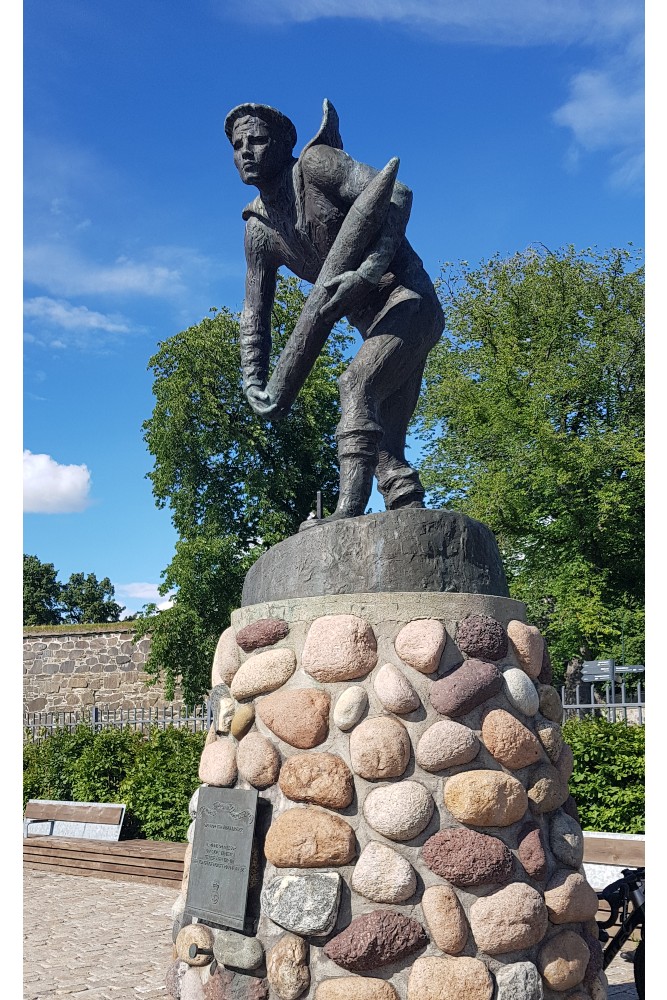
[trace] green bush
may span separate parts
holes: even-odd
[[[206,735],[172,727],[162,730],[154,726],[146,737],[128,727],[123,729],[105,728],[97,732],[81,723],[73,732],[60,728],[36,741],[26,732],[23,753],[23,788],[24,808],[28,798],[81,801],[120,802],[126,804],[126,816],[121,835],[167,841],[185,842],[189,823],[188,806],[190,797],[199,784],[198,766]]]
[[[629,725],[624,722],[609,722],[604,718],[593,717],[580,720],[574,719],[568,720],[563,727],[564,738],[572,749],[574,758],[574,771],[570,781],[570,789],[576,801],[583,829],[593,831],[638,834],[644,833],[644,806],[645,746],[643,725]]]
[[[121,786],[121,801],[125,802],[129,813],[136,818],[143,837],[154,840],[185,841],[189,823],[188,804],[193,793],[200,783],[198,776],[199,763],[205,740],[205,733],[193,733],[185,729],[170,727],[162,730],[154,728],[142,745],[132,767]]]

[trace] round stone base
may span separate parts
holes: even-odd
[[[410,508],[316,524],[274,546],[260,557],[247,574],[242,595],[242,606],[253,605],[279,598],[301,598],[341,594],[419,592],[446,592],[508,596],[508,589],[501,558],[494,535],[484,524],[455,511]]]

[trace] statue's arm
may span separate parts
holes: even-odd
[[[377,236],[365,250],[362,261],[356,271],[347,271],[325,284],[331,298],[321,312],[323,317],[335,321],[363,300],[369,289],[377,286],[389,267],[404,236],[412,205],[412,192],[400,182],[395,181],[389,209]],[[323,146],[315,146],[308,150],[304,157],[303,169],[307,180],[322,191],[331,202],[346,212],[369,183],[379,173],[374,168],[354,160],[341,150]]]
[[[412,191],[398,179],[394,184],[391,201],[386,218],[377,238],[367,249],[365,257],[358,269],[357,273],[373,285],[377,285],[388,269],[404,236],[409,219],[412,205]],[[340,197],[350,206],[371,180],[377,175],[378,171],[365,164],[352,160],[341,173]]]
[[[253,388],[264,389],[267,383],[271,342],[271,313],[275,295],[277,268],[271,259],[269,237],[263,224],[255,218],[250,218],[246,224],[245,241],[246,269],[245,297],[240,320],[240,346],[244,393]]]

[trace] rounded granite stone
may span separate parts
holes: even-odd
[[[556,858],[571,868],[578,869],[583,862],[584,844],[583,832],[578,822],[562,810],[558,810],[551,819],[549,835],[551,849]]]
[[[366,898],[379,903],[396,903],[403,902],[413,895],[416,889],[416,873],[409,861],[387,846],[371,840],[364,848],[353,870],[351,882],[351,887],[358,893]]]
[[[519,830],[517,856],[529,877],[537,881],[543,881],[547,875],[548,865],[540,828],[533,821],[529,821]]]
[[[308,946],[302,938],[291,933],[287,933],[281,937],[273,947],[268,951],[266,956],[267,978],[270,986],[280,1000],[296,1000],[310,987],[310,972],[308,966]]]
[[[338,699],[334,708],[333,717],[335,725],[342,731],[349,731],[359,722],[368,704],[368,696],[366,691],[361,685],[353,685],[345,690]]]
[[[431,725],[420,737],[415,754],[416,761],[423,769],[433,773],[443,769],[467,763],[473,760],[482,748],[476,735],[469,727],[450,720],[442,720]]]
[[[463,1000],[491,1000],[493,993],[493,980],[485,964],[478,959],[469,957],[445,958],[422,956],[415,961],[409,975],[407,991],[407,1000],[441,1000],[459,998]]]
[[[516,620],[508,622],[507,633],[520,666],[531,679],[535,680],[541,672],[544,648],[544,640],[538,628]]]
[[[191,967],[186,972],[181,983],[179,1000],[206,1000],[206,997],[199,968]]]
[[[544,994],[542,980],[536,967],[532,962],[524,961],[503,966],[495,971],[495,975],[497,991],[496,1000],[543,1000]]]
[[[259,967],[264,959],[264,947],[258,938],[245,935],[226,929],[221,929],[216,932],[213,948],[214,957],[219,964],[224,966],[247,971],[251,971]]]
[[[267,882],[262,890],[261,899],[262,910],[273,922],[291,932],[305,936],[312,935],[324,935],[330,933],[334,928],[337,916],[342,884],[340,874],[333,872],[314,872],[306,875],[296,875],[288,874],[276,877]]]
[[[453,888],[448,885],[428,887],[424,892],[422,899],[422,909],[426,923],[432,939],[438,948],[447,954],[456,955],[464,949],[468,936],[468,923],[463,909]]]
[[[255,718],[255,706],[250,703],[238,706],[234,714],[231,724],[231,733],[237,740],[241,741],[253,726]]]
[[[363,677],[373,669],[377,662],[377,644],[372,627],[363,619],[351,614],[321,616],[313,622],[308,632],[302,654],[302,667],[309,674],[322,683],[333,683]]]
[[[589,987],[596,981],[598,976],[603,970],[604,956],[601,943],[598,938],[599,930],[596,924],[594,933],[588,925],[596,923],[592,919],[585,922],[582,928],[582,938],[589,950],[590,955],[583,981],[583,985]]]
[[[236,745],[228,738],[217,739],[205,746],[201,756],[198,773],[200,781],[209,785],[221,787],[230,787],[235,784],[237,778]]]
[[[597,894],[580,872],[574,872],[567,869],[558,869],[547,884],[544,896],[550,920],[554,924],[571,923],[590,920],[594,918],[597,912],[599,903]]]
[[[314,688],[294,688],[269,695],[259,700],[256,705],[256,713],[263,723],[281,740],[298,749],[310,749],[319,745],[326,740],[329,730],[330,697],[328,693]]]
[[[428,938],[421,924],[405,915],[389,910],[376,910],[356,917],[343,931],[328,942],[323,950],[326,957],[348,971],[368,971],[397,962],[428,944]]]
[[[538,684],[537,688],[539,699],[539,711],[548,720],[561,724],[563,715],[563,709],[560,697],[556,689],[549,685]]]
[[[369,780],[381,780],[401,776],[405,771],[410,760],[411,746],[409,737],[405,726],[397,720],[390,717],[382,716],[366,719],[352,731],[349,742],[350,758],[353,771],[360,776]]]
[[[590,956],[589,949],[579,934],[570,930],[564,930],[549,939],[541,948],[538,955],[537,966],[547,986],[558,993],[576,986],[582,982]]]
[[[539,708],[539,696],[534,683],[523,670],[513,667],[505,670],[503,674],[503,692],[514,709],[529,717],[535,716]]]
[[[415,837],[425,829],[430,821],[435,805],[432,797],[425,787],[416,781],[406,780],[401,782],[372,789],[367,795],[363,804],[363,813],[367,823],[374,830],[390,840],[399,841],[406,841]]]
[[[469,917],[471,929],[479,949],[490,955],[498,955],[530,948],[542,940],[548,929],[548,913],[542,894],[524,882],[515,882],[487,896],[478,899],[471,905]]]
[[[406,624],[399,632],[394,642],[395,651],[401,660],[421,673],[428,674],[435,672],[438,668],[447,640],[447,632],[441,622],[435,619],[417,619]]]
[[[563,738],[561,726],[557,723],[544,718],[540,718],[535,721],[535,731],[537,736],[545,749],[548,756],[552,763],[556,763],[561,753],[563,746]]]
[[[264,736],[257,732],[251,732],[240,741],[237,751],[237,763],[239,774],[255,788],[264,789],[274,784],[278,779],[280,768],[280,754],[277,748]]]
[[[248,658],[239,668],[230,685],[231,694],[237,700],[252,698],[265,693],[273,691],[282,686],[292,675],[296,668],[296,655],[292,650],[285,648],[278,648],[256,653]]]
[[[351,804],[354,794],[354,778],[348,766],[339,756],[329,753],[305,753],[292,755],[283,765],[280,773],[279,786],[286,797],[295,801],[307,802],[327,808],[342,809]]]
[[[240,661],[238,647],[236,643],[235,632],[231,626],[222,632],[217,644],[212,665],[211,687],[215,688],[219,683],[230,685],[234,676],[239,669]]]
[[[324,980],[318,985],[315,993],[314,1000],[398,1000],[398,995],[391,984],[383,980],[374,978],[354,976],[342,976],[336,978]]]
[[[430,693],[430,699],[433,706],[439,714],[456,718],[466,714],[498,693],[503,686],[503,677],[495,664],[475,659],[469,659],[447,676],[433,683]]]
[[[411,683],[397,667],[388,663],[383,665],[374,677],[374,690],[384,709],[397,714],[405,714],[416,710],[421,704],[419,697]]]
[[[505,884],[512,875],[513,859],[509,848],[498,838],[463,828],[453,828],[440,831],[427,840],[422,849],[423,861],[432,872],[458,887],[467,888],[497,883]]]
[[[212,954],[200,954],[190,955],[190,950],[193,945],[198,949],[212,950],[214,938],[212,930],[206,924],[199,923],[195,924],[188,924],[180,930],[175,943],[177,958],[185,962],[190,966],[204,966],[210,964],[212,960]]]
[[[569,782],[574,769],[574,759],[573,752],[569,744],[564,741],[561,752],[555,764],[555,766],[565,784]]]
[[[540,744],[535,735],[510,713],[502,709],[493,709],[485,713],[482,724],[481,737],[486,747],[494,758],[505,767],[511,770],[517,770],[544,759],[544,753]]]
[[[210,977],[204,987],[204,994],[205,1000],[269,1000],[269,985],[267,979],[254,977],[245,973],[239,973],[218,965],[215,971]]]
[[[271,825],[267,834],[264,847],[265,856],[274,866],[282,868],[309,868],[346,865],[355,857],[355,836],[352,827],[340,817],[312,806],[289,808],[277,817]]]
[[[259,648],[271,646],[287,636],[289,632],[289,626],[285,620],[274,618],[266,618],[254,622],[240,629],[236,636],[236,643],[247,653]]]
[[[236,708],[236,704],[235,699],[231,698],[229,689],[226,684],[220,683],[211,690],[209,698],[211,709],[211,714],[212,724],[215,729],[217,734],[225,735],[229,733],[233,716]]]
[[[458,773],[447,780],[444,789],[444,804],[454,817],[462,823],[478,826],[506,827],[522,818],[528,806],[528,801],[525,789],[519,780],[500,771],[482,770],[472,770]]]
[[[552,764],[543,763],[535,766],[530,775],[530,783],[527,794],[535,811],[539,814],[549,812],[563,805],[569,794],[567,786],[562,780],[560,774]]]
[[[498,661],[507,655],[508,647],[508,637],[505,629],[500,622],[489,616],[483,615],[469,615],[458,623],[455,637],[456,643],[460,650],[470,658],[476,658],[488,661]]]
[[[179,1000],[180,996],[182,980],[189,967],[187,963],[178,958],[168,969],[165,979],[165,986],[168,996],[174,1000]]]

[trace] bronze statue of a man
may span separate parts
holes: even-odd
[[[432,283],[405,235],[412,199],[411,191],[395,179],[398,160],[391,161],[381,173],[343,153],[336,111],[326,100],[321,128],[297,159],[293,155],[297,132],[291,121],[276,109],[260,104],[242,104],[228,113],[224,129],[234,149],[234,161],[243,182],[259,188],[259,195],[245,209],[246,291],[240,331],[244,392],[255,414],[274,420],[287,412],[334,323],[345,316],[359,331],[364,341],[339,381],[341,416],[336,432],[340,470],[340,487],[337,508],[329,520],[364,514],[375,474],[387,508],[423,507],[424,490],[417,473],[405,459],[406,429],[417,402],[427,355],[443,333],[444,317]],[[301,317],[269,381],[268,370],[271,341],[270,322],[278,268],[283,266],[313,286]]]

